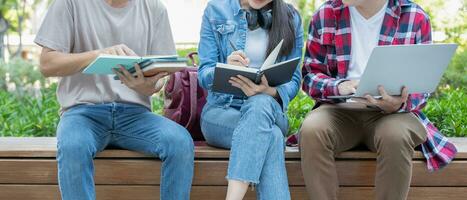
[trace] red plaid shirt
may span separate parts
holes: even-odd
[[[314,14],[309,27],[308,39],[306,47],[307,49],[305,56],[302,72],[304,80],[302,89],[319,103],[335,103],[326,97],[329,96],[339,95],[337,85],[346,79],[351,56],[351,37],[350,14],[348,7],[343,4],[341,0],[329,0]],[[431,28],[428,15],[416,4],[407,0],[389,0],[382,27],[380,32],[378,45],[420,44],[432,42],[431,37]],[[446,138],[439,132],[420,110],[426,105],[429,94],[410,94],[409,98],[400,112],[412,112],[418,116],[426,128],[428,133],[427,141],[422,145],[422,150],[427,160],[427,166],[430,171],[436,170],[448,164],[454,157],[457,151],[454,145],[448,142]]]

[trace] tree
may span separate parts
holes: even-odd
[[[25,19],[29,16],[29,14],[37,3],[42,0],[0,0],[0,60],[4,60],[4,56],[5,48],[9,50],[12,57],[16,57],[21,53],[22,49],[22,43],[23,23]],[[17,49],[13,51],[5,47],[9,46],[4,44],[4,38],[10,33],[17,33],[19,36],[19,45]]]
[[[307,33],[310,20],[314,12],[315,12],[319,5],[320,5],[325,1],[323,0],[297,0],[298,7],[298,11],[299,11],[302,17],[302,22],[305,33]]]
[[[6,33],[9,27],[8,22],[7,24],[6,18],[5,20],[0,12],[0,62],[3,58],[4,56],[4,39],[3,41],[4,36]]]

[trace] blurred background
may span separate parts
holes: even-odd
[[[38,69],[38,61],[40,49],[33,41],[43,19],[52,0],[0,0],[0,136],[54,136],[56,125],[59,119],[58,112],[59,106],[56,100],[55,94],[57,78],[44,79]],[[467,75],[466,71],[467,59],[467,0],[414,0],[430,15],[433,31],[433,38],[436,43],[458,43],[459,47],[445,74],[439,87],[430,100],[425,110],[428,116],[445,135],[461,137],[467,137]],[[162,0],[168,9],[172,30],[179,55],[184,56],[188,53],[196,50],[199,39],[199,33],[203,11],[209,0]],[[311,109],[315,103],[303,93],[301,92],[291,103],[288,114],[291,127],[288,133],[295,133],[304,117]],[[320,0],[286,0],[299,10],[303,19],[303,28],[307,31],[310,18],[313,13],[324,1]],[[160,114],[163,104],[163,97],[161,93],[153,96],[153,111]]]

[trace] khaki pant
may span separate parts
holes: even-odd
[[[401,200],[406,199],[410,185],[414,148],[426,140],[426,131],[424,127],[414,114],[410,113],[390,114],[367,110],[347,109],[333,105],[322,105],[310,113],[302,124],[300,140],[301,164],[308,194],[312,200],[336,200],[339,186],[335,162],[335,155],[339,153],[350,149],[360,144],[364,144],[372,151],[377,153],[377,163],[375,180],[376,190],[376,199],[381,200]],[[353,173],[351,170],[345,173]]]

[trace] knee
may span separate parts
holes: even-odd
[[[327,118],[321,113],[312,113],[304,120],[300,129],[300,135],[299,140],[300,144],[300,148],[306,150],[311,151],[308,153],[321,153],[328,150],[333,150],[335,145],[335,139],[333,134],[332,125],[326,121],[322,120]]]
[[[327,146],[324,144],[334,144],[335,140],[333,134],[333,124],[331,123],[332,119],[331,113],[321,111],[317,111],[312,111],[303,121],[302,125],[300,128],[300,143],[304,145],[315,146],[312,148],[318,148]]]
[[[326,132],[327,127],[324,126],[319,124],[319,116],[318,116],[315,114],[310,114],[304,119],[301,125],[300,130],[301,137],[307,138],[312,137],[310,138],[316,137],[317,134],[324,132]]]
[[[245,102],[247,106],[248,107],[256,109],[263,109],[261,110],[267,109],[271,109],[276,100],[271,96],[270,95],[262,94],[258,94],[247,98],[249,99]]]
[[[186,129],[180,126],[171,130],[177,130],[169,134],[170,135],[165,141],[169,147],[166,154],[167,157],[171,157],[180,159],[185,160],[193,160],[194,156],[194,144],[190,134]]]
[[[284,136],[281,130],[278,126],[274,126],[271,136],[271,143],[273,146],[277,146],[283,148],[284,148],[285,143]]]
[[[337,120],[334,108],[323,105],[316,109],[311,111],[305,118],[301,125],[300,130],[301,133],[306,137],[316,137],[318,133],[319,134],[328,133],[326,132],[331,132],[334,126],[335,121],[337,121]]]
[[[62,142],[57,145],[57,159],[60,163],[73,166],[83,166],[89,164],[89,162],[91,162],[95,155],[97,151],[93,145],[85,142]]]
[[[416,145],[412,140],[409,130],[404,126],[400,124],[396,124],[387,122],[389,123],[383,123],[375,127],[375,133],[374,142],[377,150],[382,153],[389,152],[393,153],[396,152],[412,152]]]

